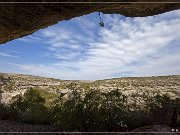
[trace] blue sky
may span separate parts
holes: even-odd
[[[100,27],[98,13],[93,13],[85,16],[79,17],[66,21],[62,21],[57,24],[38,31],[31,35],[18,39],[9,42],[0,46],[0,72],[29,74],[34,75],[64,79],[72,80],[76,79],[81,80],[93,80],[117,77],[132,76],[150,76],[169,75],[180,74],[180,10],[177,10],[155,16],[138,18],[130,18],[115,14],[107,15],[102,15],[102,18],[105,24],[105,27]]]

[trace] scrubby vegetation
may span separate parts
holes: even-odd
[[[9,119],[28,123],[37,124],[48,124],[57,125],[61,127],[62,131],[110,131],[129,131],[135,128],[148,125],[159,124],[163,124],[171,126],[180,126],[180,102],[177,97],[177,99],[171,99],[168,95],[164,94],[157,94],[152,97],[145,93],[139,96],[137,93],[132,94],[131,97],[129,97],[123,94],[120,89],[116,89],[108,91],[101,91],[97,89],[93,89],[87,86],[84,86],[84,89],[89,89],[82,92],[79,86],[74,83],[72,83],[67,87],[72,92],[69,94],[59,93],[59,95],[50,93],[45,91],[38,87],[29,89],[22,95],[18,95],[13,98],[9,106],[2,106],[4,111],[2,115],[4,119]],[[139,98],[143,98],[143,102],[141,105],[139,102]]]

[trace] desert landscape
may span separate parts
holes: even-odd
[[[23,131],[67,131],[112,131],[139,131],[148,130],[149,132],[156,131],[171,131],[172,127],[178,128],[180,121],[179,107],[180,87],[180,75],[143,77],[130,77],[116,78],[92,81],[74,80],[64,80],[19,74],[14,74],[0,73],[1,103],[7,112],[1,112],[1,131],[10,131],[10,129],[17,131],[16,129]],[[97,126],[98,122],[91,117],[97,117],[96,119],[104,120],[105,124],[104,127]],[[9,121],[18,122],[18,125],[22,128],[10,128],[15,125]],[[40,125],[34,128],[32,124]],[[161,125],[161,128],[156,128],[156,125]],[[85,117],[87,121],[83,124]],[[107,122],[104,116],[108,117]],[[148,126],[150,127],[140,128],[144,126]],[[74,124],[75,121],[80,124]],[[88,124],[84,127],[81,125]],[[51,119],[43,119],[46,117]],[[44,124],[46,128],[42,128]],[[28,112],[30,108],[31,113]],[[74,120],[70,117],[76,118]],[[82,120],[78,117],[84,118]],[[44,114],[47,113],[48,117]],[[136,119],[139,119],[138,123]],[[69,121],[69,124],[65,123]],[[96,130],[94,127],[96,124]],[[118,117],[117,119],[114,115]],[[130,126],[128,121],[130,121]],[[74,110],[70,109],[74,108]]]
[[[49,78],[34,76],[30,75],[16,74],[11,74],[1,73],[0,76],[0,82],[1,86],[0,86],[2,93],[2,98],[1,102],[8,103],[12,97],[17,95],[21,93],[22,94],[24,94],[29,88],[33,88],[38,87],[42,89],[47,92],[56,94],[63,93],[70,93],[71,90],[67,87],[72,83],[78,84],[77,85],[79,89],[82,93],[87,90],[94,89],[101,91],[106,92],[118,89],[119,90],[125,95],[131,97],[129,96],[135,95],[140,97],[144,94],[149,96],[153,96],[157,94],[165,94],[169,95],[172,99],[179,98],[180,96],[180,75],[163,76],[141,77],[130,77],[116,78],[100,80],[95,81],[71,80],[64,80]]]

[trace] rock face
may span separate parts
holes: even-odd
[[[55,24],[59,21],[66,20],[76,17],[88,14],[94,12],[100,11],[106,14],[114,13],[123,15],[131,17],[138,17],[155,15],[173,10],[180,9],[180,3],[110,3],[102,3],[104,0],[98,0],[99,3],[28,3],[29,0],[4,0],[6,2],[13,2],[11,1],[18,2],[24,2],[26,3],[0,3],[0,45],[14,39],[22,37],[26,35],[32,34],[34,32],[38,30],[49,26]],[[178,0],[151,0],[150,2],[156,1],[161,2],[178,2]],[[39,0],[39,2],[58,2],[62,0]],[[96,0],[78,0],[78,2],[97,2]],[[120,2],[120,0],[108,0],[108,2],[113,2],[117,1]],[[143,0],[137,0],[133,2],[140,2]],[[77,2],[77,0],[71,0],[71,2]],[[130,2],[130,0],[126,0],[125,2]],[[3,2],[3,0],[0,0],[0,2]]]

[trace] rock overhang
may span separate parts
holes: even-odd
[[[178,3],[178,0],[159,0],[145,1],[139,0],[133,1],[128,0],[124,1],[116,0],[108,0],[108,2],[104,0],[74,0],[69,1],[55,0],[41,0],[37,1],[21,0],[8,0],[4,3],[0,0],[0,44],[3,44],[14,39],[29,35],[35,32],[40,29],[42,29],[57,23],[60,21],[67,20],[94,12],[101,12],[105,14],[120,14],[129,17],[142,17],[155,15],[170,11],[180,9],[180,3]]]

